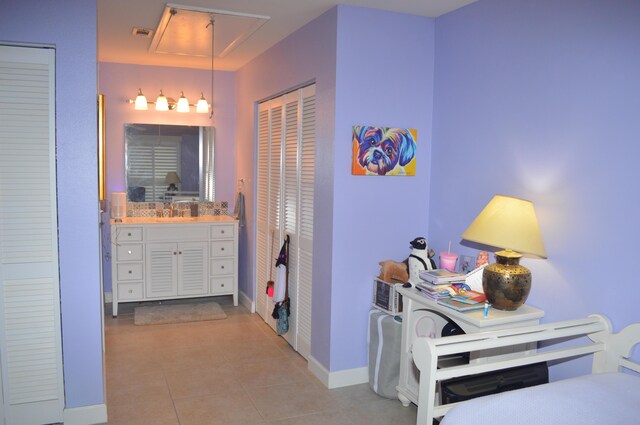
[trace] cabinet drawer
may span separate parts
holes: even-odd
[[[233,256],[235,251],[234,250],[234,240],[225,240],[223,241],[215,241],[211,242],[210,253],[211,257],[224,257]]]
[[[141,244],[134,244],[132,245],[121,245],[117,246],[116,255],[117,261],[142,261],[143,255],[143,250]]]
[[[138,241],[142,241],[143,232],[141,227],[117,227],[116,240],[119,242]]]
[[[121,281],[142,280],[143,276],[143,267],[142,263],[126,263],[122,264],[117,264],[117,280]]]
[[[232,239],[234,236],[234,224],[226,224],[224,225],[215,225],[211,226],[211,239]]]
[[[212,278],[210,281],[210,294],[223,294],[232,293],[234,288],[233,287],[233,277],[222,277],[218,278]]]
[[[211,267],[210,269],[210,273],[212,276],[227,275],[234,273],[234,258],[226,258],[224,259],[212,259],[210,263]]]
[[[143,298],[143,286],[141,282],[136,283],[122,283],[118,284],[118,295],[117,293],[118,300],[138,300]]]

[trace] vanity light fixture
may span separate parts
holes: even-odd
[[[173,98],[165,96],[161,90],[155,102],[148,101],[141,88],[139,88],[138,94],[134,101],[129,98],[128,102],[134,105],[134,110],[148,110],[148,104],[154,104],[156,111],[166,111],[175,110],[178,112],[191,112],[191,107],[195,107],[197,113],[208,113],[211,105],[209,105],[202,92],[197,104],[190,104],[183,91],[182,91],[177,103]]]

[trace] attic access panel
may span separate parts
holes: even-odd
[[[256,31],[271,18],[265,16],[255,15],[167,3],[149,49],[153,53],[158,53],[206,57],[211,57],[211,28],[207,27],[213,17],[215,34],[214,47],[214,56],[222,58],[228,54]]]

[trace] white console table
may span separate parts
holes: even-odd
[[[418,404],[419,372],[413,361],[412,354],[413,341],[419,336],[428,336],[439,337],[444,327],[451,321],[458,325],[466,333],[473,333],[539,324],[539,320],[544,316],[544,311],[527,305],[522,306],[514,311],[505,311],[493,309],[489,309],[488,317],[484,318],[482,309],[468,312],[460,312],[442,305],[424,296],[416,289],[399,287],[397,292],[403,296],[403,317],[399,384],[397,388],[398,392],[398,397],[404,406],[408,406],[412,402]],[[489,359],[500,359],[524,356],[536,350],[536,345],[525,345],[514,348],[507,352],[499,349],[485,350],[470,353],[470,363],[480,363],[485,362]]]

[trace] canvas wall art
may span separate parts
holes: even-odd
[[[359,125],[353,127],[352,149],[353,153],[352,170],[352,175],[368,175],[389,176],[396,175],[415,176],[416,165],[417,129],[410,129]]]

